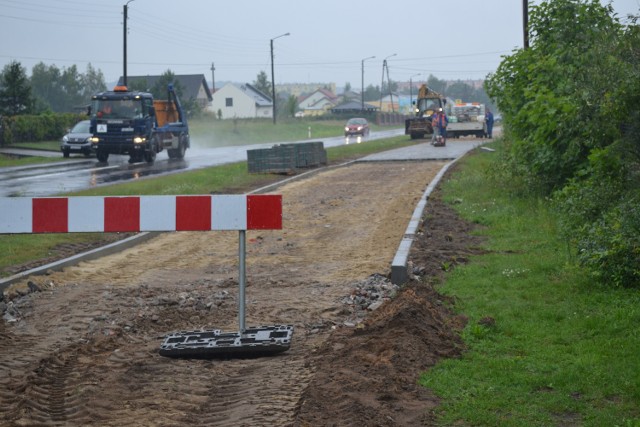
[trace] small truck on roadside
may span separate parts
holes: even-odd
[[[450,138],[458,138],[469,135],[481,138],[486,135],[485,110],[485,105],[478,103],[464,103],[457,99],[456,102],[450,105],[450,111],[448,111],[448,120],[447,133]]]
[[[92,96],[90,114],[91,118],[90,131],[92,135],[91,141],[94,147],[98,161],[106,162],[110,154],[128,154],[130,163],[145,161],[152,164],[155,160],[156,154],[166,149],[169,157],[180,159],[184,157],[186,149],[190,147],[189,129],[186,116],[173,86],[169,84],[167,100],[155,100],[151,93],[128,90],[127,86],[116,86],[113,91],[105,91]]]
[[[432,115],[440,109],[444,109],[446,101],[440,94],[427,87],[424,83],[419,89],[417,101],[413,105],[415,116],[405,120],[405,135],[410,135],[411,139],[423,138],[433,134],[432,122]]]

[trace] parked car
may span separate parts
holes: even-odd
[[[345,137],[355,135],[368,136],[370,131],[369,125],[366,119],[362,118],[352,118],[347,121],[345,128]]]
[[[84,120],[79,122],[63,136],[60,147],[64,157],[69,157],[71,153],[82,153],[86,157],[91,156],[94,152],[93,146],[90,140],[93,135],[89,132],[90,126],[90,120]]]

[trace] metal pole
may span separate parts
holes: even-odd
[[[239,330],[240,334],[244,333],[246,329],[245,324],[245,308],[246,274],[246,230],[240,230],[239,233],[239,295],[238,299],[239,307]]]
[[[384,59],[382,65],[382,74],[380,90],[380,97],[381,95],[380,102],[380,110],[382,113],[382,106],[383,92],[384,78],[384,74],[386,63],[386,59]]]
[[[123,7],[123,14],[124,18],[123,23],[123,85],[127,87],[127,31],[128,9],[128,4],[135,0],[129,0]]]
[[[124,18],[123,25],[123,85],[126,86],[127,84],[127,15],[128,3],[123,6],[123,14]]]
[[[529,44],[528,23],[528,0],[523,0],[523,32],[524,44],[524,48],[527,49],[529,48]]]
[[[278,38],[290,35],[290,33],[286,33],[279,36],[275,37],[270,40],[271,64],[272,86],[272,106],[273,124],[276,125],[276,111],[277,113],[276,102],[275,82],[274,73],[274,54],[273,41]]]
[[[361,83],[361,111],[364,111],[364,62],[369,59],[373,59],[376,57],[374,56],[370,56],[372,57],[365,58],[361,60],[361,74],[362,78]]]
[[[364,111],[364,58],[361,62],[361,111]]]
[[[212,77],[212,93],[216,92],[215,91],[215,67],[213,61],[211,65]]]
[[[275,91],[274,68],[274,62],[273,43],[273,39],[270,40],[271,63],[272,86],[272,109],[273,123],[275,126],[276,122],[276,96]]]
[[[387,79],[389,87],[389,92],[391,96],[392,112],[393,110],[393,100],[392,98],[390,85],[388,69],[387,60],[388,59],[397,55],[397,53],[388,56],[383,60],[382,75],[382,81],[380,89],[380,97],[381,95],[380,104],[380,110],[382,111],[383,86],[384,82],[384,77],[385,67],[387,70]]]
[[[411,110],[413,108],[412,105],[413,101],[412,103],[412,77],[410,77],[410,106]]]

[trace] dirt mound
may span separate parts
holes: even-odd
[[[442,202],[438,192],[434,192],[429,201],[425,214],[422,233],[412,247],[411,258],[415,275],[396,297],[383,305],[369,316],[365,322],[356,329],[342,329],[332,334],[313,360],[317,370],[302,399],[297,419],[299,426],[334,425],[369,426],[433,425],[432,410],[438,403],[438,398],[417,383],[420,373],[431,367],[441,358],[458,357],[465,348],[459,333],[468,320],[463,316],[455,315],[450,308],[454,302],[450,298],[440,295],[433,287],[445,273],[444,263],[458,264],[466,261],[469,255],[477,252],[480,239],[469,234],[473,226],[459,219],[455,212]]]

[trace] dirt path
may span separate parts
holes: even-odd
[[[424,277],[402,289],[398,296],[367,316],[357,307],[362,298],[370,302],[374,296],[363,290],[373,282],[391,291],[392,285],[374,274],[386,275],[413,210],[423,191],[444,164],[440,162],[355,164],[322,172],[278,189],[283,196],[284,230],[247,233],[247,326],[263,324],[292,324],[295,328],[291,350],[274,357],[224,360],[175,360],[157,355],[163,335],[174,331],[210,328],[237,331],[237,232],[167,233],[126,251],[31,280],[43,290],[10,301],[17,320],[0,324],[0,425],[194,425],[236,426],[341,425],[415,425],[416,420],[429,424],[429,412],[438,400],[416,385],[417,375],[441,357],[458,355],[462,347],[454,330],[465,321],[451,316],[428,282],[439,274],[438,255],[447,260],[467,246],[467,227],[435,200],[432,209],[444,209],[441,240],[437,230],[424,233],[424,244],[449,246],[428,256],[424,246],[411,256]],[[27,280],[12,287],[10,294],[27,287]]]

